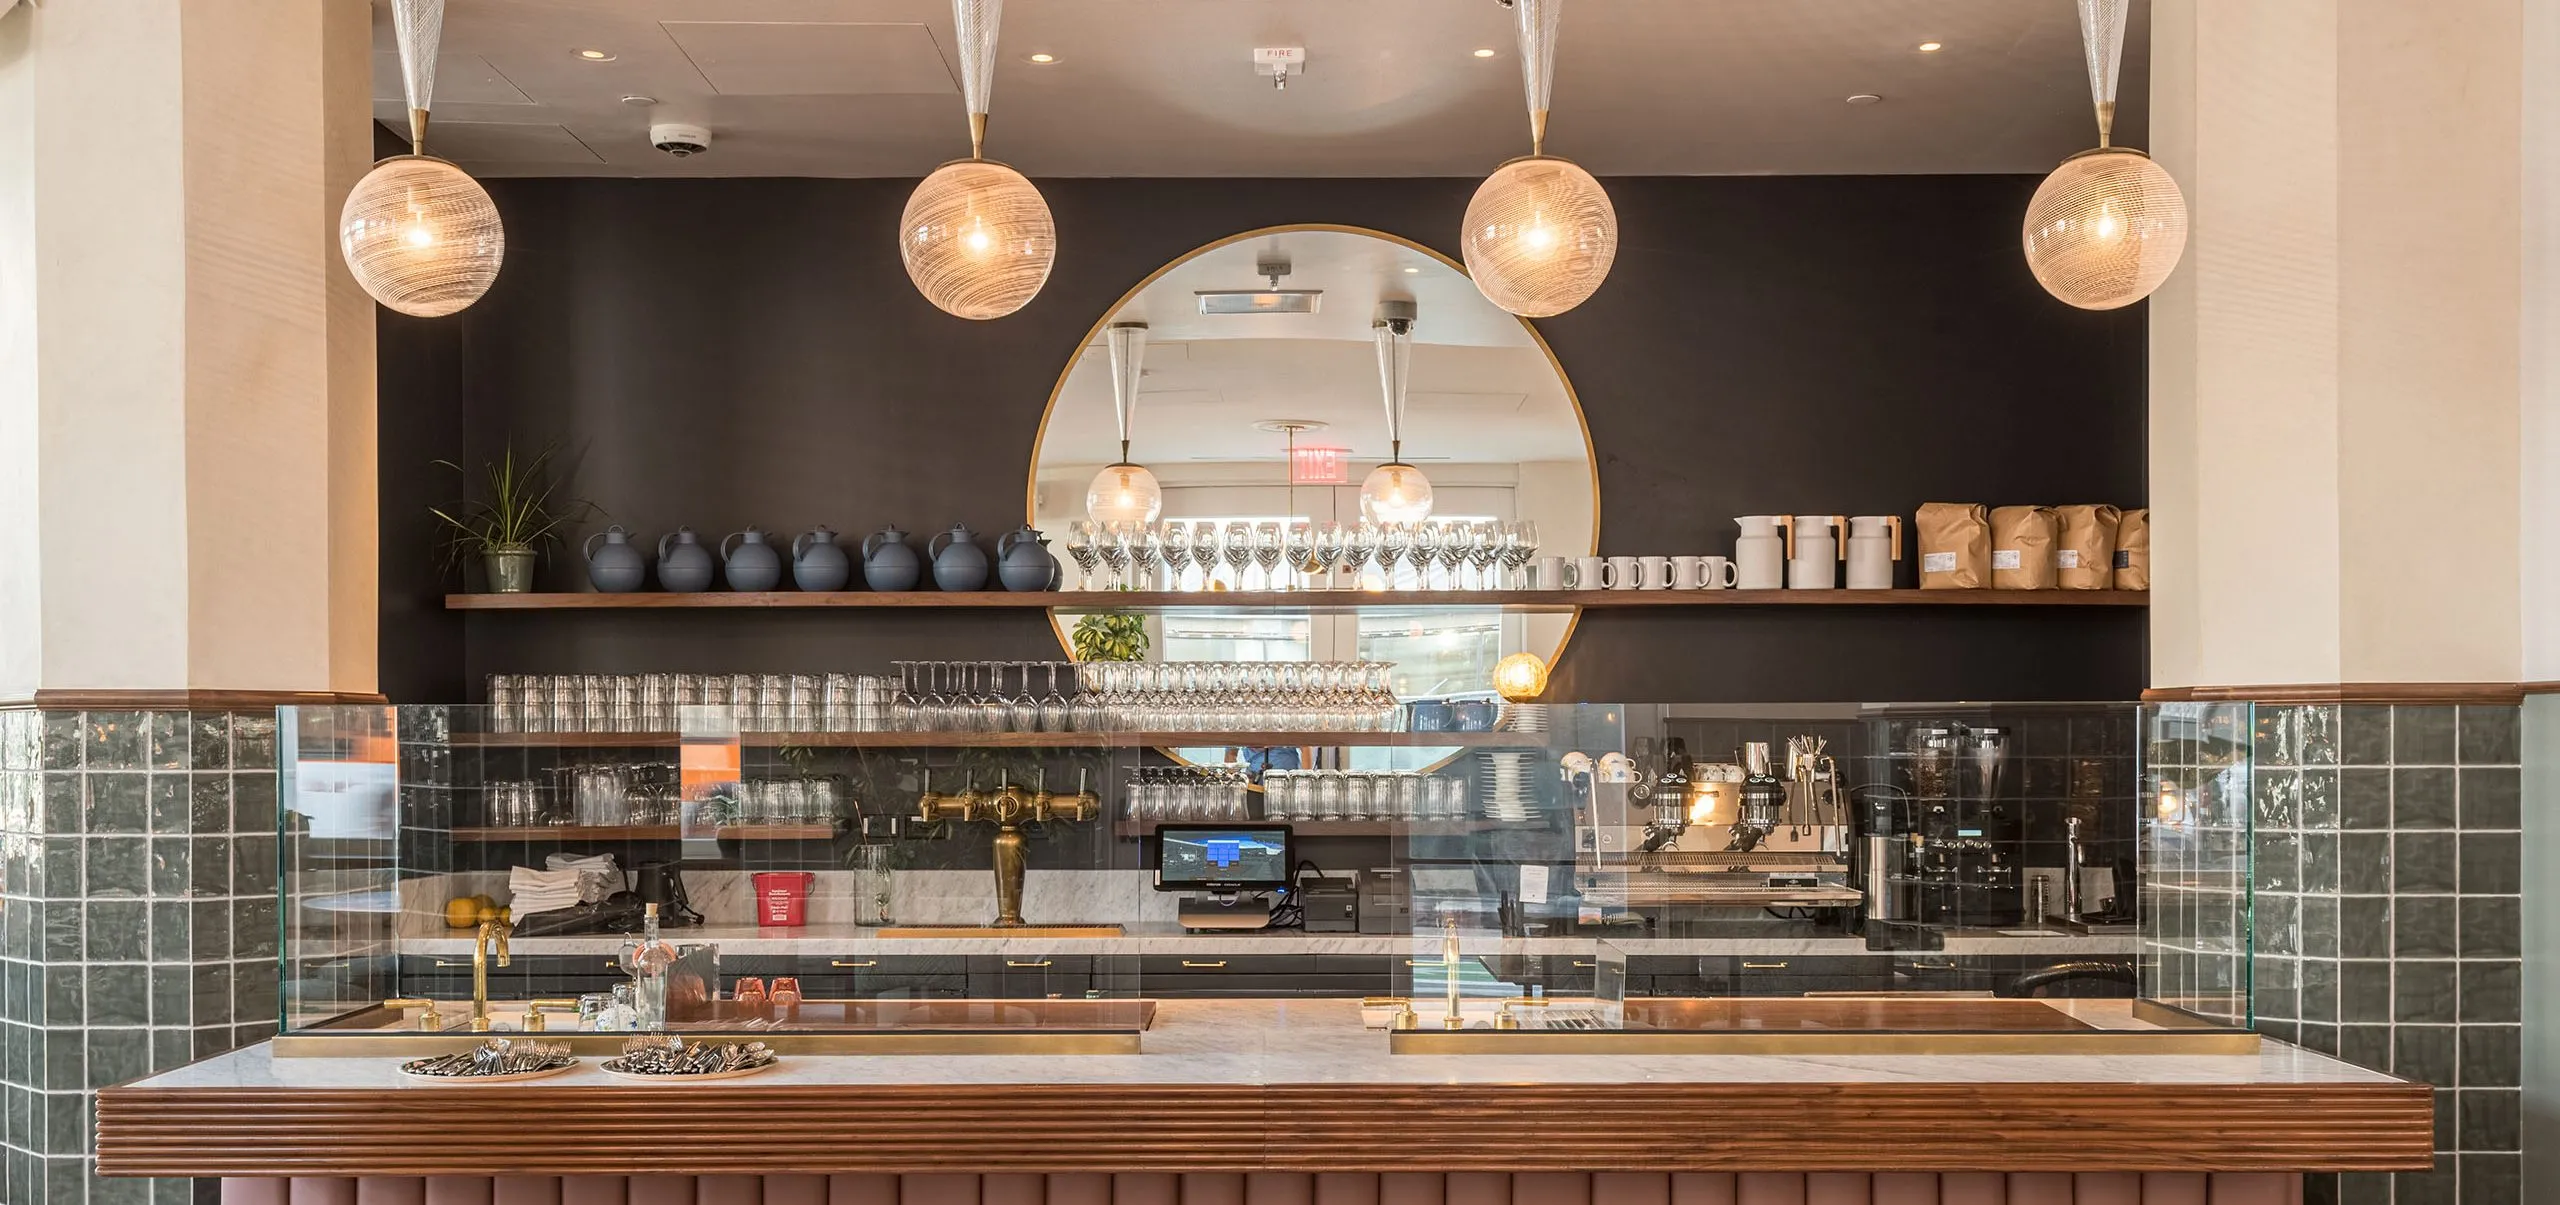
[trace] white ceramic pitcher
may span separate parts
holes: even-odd
[[[1740,532],[1735,547],[1736,587],[1743,589],[1777,589],[1784,585],[1784,568],[1789,540],[1785,532],[1792,523],[1791,517],[1782,515],[1746,515],[1736,519]]]
[[[1894,584],[1894,564],[1901,559],[1902,519],[1900,515],[1851,516],[1847,548],[1847,584],[1849,589],[1891,589]]]

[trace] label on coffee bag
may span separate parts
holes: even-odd
[[[2057,569],[2076,569],[2080,567],[2080,552],[2075,549],[2057,549],[2054,554],[2054,564]]]
[[[1922,556],[1922,571],[1929,573],[1943,573],[1956,571],[1958,564],[1958,554],[1954,552],[1930,552]]]
[[[2114,552],[2112,560],[2112,568],[2121,569],[2129,567],[2131,563],[2130,551],[2120,549]]]
[[[1992,569],[1997,570],[2019,570],[2022,566],[2020,549],[1994,549],[1992,553]]]

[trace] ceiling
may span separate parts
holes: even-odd
[[[1585,458],[1588,447],[1561,378],[1520,321],[1491,305],[1460,272],[1433,257],[1375,237],[1341,232],[1294,232],[1228,244],[1171,267],[1112,317],[1150,324],[1132,453],[1148,464],[1281,459],[1287,436],[1257,429],[1255,423],[1286,419],[1325,423],[1299,442],[1347,448],[1357,460],[1385,459],[1388,441],[1372,322],[1381,298],[1412,299],[1417,311],[1405,434],[1406,458],[1422,462],[1504,463]],[[1108,353],[1098,337],[1082,353],[1052,412],[1039,449],[1042,465],[1099,465],[1119,458]],[[1265,287],[1253,270],[1262,255],[1285,256],[1293,268],[1282,287],[1324,289],[1317,314],[1200,316],[1194,289]]]
[[[1472,176],[1528,149],[1520,79],[1508,12],[1491,0],[1019,0],[1005,9],[987,152],[1035,176]],[[450,0],[429,149],[487,175],[919,177],[968,149],[948,0]],[[2041,172],[2094,140],[2074,6],[2066,0],[1586,0],[1569,8],[1559,40],[1549,149],[1604,175]],[[387,3],[376,0],[375,114],[395,131],[407,128]],[[2137,0],[2126,56],[2121,142],[2142,143],[2148,6]],[[710,152],[680,160],[648,145],[651,120],[695,122],[714,131]],[[1250,65],[1256,46],[1304,46],[1306,72],[1279,91]]]

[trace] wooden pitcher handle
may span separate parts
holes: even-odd
[[[1844,515],[1830,516],[1838,561],[1845,563],[1848,559],[1848,542],[1849,526],[1848,517]]]
[[[1887,515],[1888,530],[1891,541],[1890,561],[1895,562],[1902,560],[1903,536],[1903,521],[1901,515]]]
[[[1792,562],[1796,554],[1796,535],[1793,515],[1781,515],[1776,518],[1784,533],[1784,559]]]

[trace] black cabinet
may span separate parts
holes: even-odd
[[[1144,955],[1138,961],[1137,994],[1158,998],[1351,997],[1389,994],[1394,989],[1393,960],[1380,956],[1202,954],[1198,955]]]

